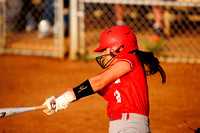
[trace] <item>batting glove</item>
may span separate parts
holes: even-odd
[[[56,100],[54,96],[50,96],[52,97],[46,99],[46,100],[42,106],[46,106],[48,108],[46,109],[45,109],[42,111],[48,115],[52,115],[55,111],[56,106],[55,105],[55,100]]]
[[[56,107],[55,112],[62,110],[63,110],[67,109],[68,105],[73,101],[75,100],[75,97],[68,91],[66,92],[57,98],[56,97],[55,104],[56,102]]]

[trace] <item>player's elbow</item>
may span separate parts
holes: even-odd
[[[91,85],[95,93],[96,92],[100,90],[105,87],[105,84],[103,80],[98,76],[96,77],[92,77],[94,78],[89,79]]]

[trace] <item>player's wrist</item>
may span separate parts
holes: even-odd
[[[76,100],[80,99],[87,96],[94,94],[94,92],[93,88],[92,88],[90,83],[89,80],[86,80],[86,81],[77,86],[78,87],[73,88],[73,91],[76,97]]]
[[[75,97],[68,91],[62,94],[62,95],[57,98],[56,97],[55,103],[56,101],[56,110],[54,111],[58,112],[57,111],[66,109],[71,102],[75,100]]]
[[[70,91],[65,92],[62,96],[66,99],[64,100],[68,101],[70,103],[75,100],[76,100],[76,99]]]

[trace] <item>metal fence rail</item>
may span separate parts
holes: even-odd
[[[198,0],[181,0],[177,1],[171,0],[172,1],[168,0],[169,1],[163,0],[158,1],[152,0],[79,0],[86,3],[91,3],[108,4],[120,4],[137,5],[142,5],[159,6],[174,6],[191,7],[200,7],[200,1]]]

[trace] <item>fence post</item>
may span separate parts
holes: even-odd
[[[78,4],[78,0],[70,0],[70,24],[69,28],[70,26],[70,40],[69,55],[71,60],[75,60],[77,59],[78,45],[78,10],[77,6]]]
[[[6,30],[6,22],[5,24],[6,20],[6,9],[5,0],[0,0],[0,54],[3,54],[5,49],[3,48],[5,48],[5,44]]]
[[[54,11],[55,15],[54,22],[54,28],[57,28],[55,29],[54,30],[54,55],[62,59],[63,57],[64,59],[64,50],[65,52],[64,47],[64,19],[63,6],[64,8],[63,3],[63,1],[61,0],[62,1],[58,0],[55,0],[54,3],[54,8],[55,6]]]

